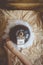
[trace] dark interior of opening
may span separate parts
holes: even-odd
[[[10,40],[16,44],[17,44],[17,38],[16,34],[18,30],[23,30],[23,31],[25,38],[25,44],[27,42],[30,36],[30,32],[28,28],[29,27],[27,27],[23,25],[17,25],[13,27],[10,29],[9,35],[10,39]],[[26,37],[28,33],[28,37],[26,39]]]

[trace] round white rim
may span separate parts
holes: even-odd
[[[26,48],[31,46],[33,43],[34,38],[34,34],[32,30],[32,28],[29,24],[28,22],[20,20],[8,20],[9,25],[6,27],[5,32],[7,34],[6,36],[5,34],[6,38],[9,33],[10,29],[11,28],[17,25],[23,25],[29,28],[30,32],[30,38],[29,39],[25,44],[21,45],[17,45],[15,46],[19,49],[22,48]]]

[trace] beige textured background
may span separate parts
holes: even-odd
[[[30,25],[32,27],[32,31],[33,31],[35,35],[35,40],[34,38],[33,45],[29,48],[23,49],[21,53],[23,53],[28,60],[32,62],[33,65],[43,65],[43,26],[42,22],[40,18],[40,14],[39,16],[40,13],[38,12],[26,10],[27,11],[23,10],[15,10],[11,11],[13,10],[8,11],[6,10],[2,10],[3,14],[4,12],[5,20],[9,21],[8,20],[23,20],[24,22],[27,21]],[[12,57],[12,53],[7,49],[6,49],[8,53],[9,61],[9,65],[23,65],[17,57],[15,56]],[[15,22],[16,21],[14,21],[14,22]],[[13,23],[13,22],[12,21],[12,23]],[[8,25],[8,24],[7,23],[7,25]]]

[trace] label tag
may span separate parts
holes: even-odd
[[[20,45],[24,44],[25,43],[25,39],[21,38],[23,39],[18,38],[17,40],[17,44]]]

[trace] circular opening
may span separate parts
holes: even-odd
[[[10,40],[16,44],[17,44],[17,37],[21,38],[25,38],[25,44],[29,39],[30,35],[30,31],[29,31],[28,27],[27,27],[23,25],[17,25],[13,27],[10,29],[9,35],[10,39]]]

